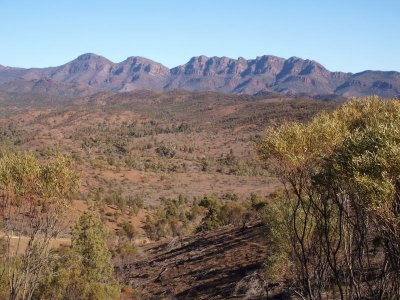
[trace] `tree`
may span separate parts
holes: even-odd
[[[43,278],[35,292],[34,299],[42,300],[49,299],[55,300],[80,299],[85,299],[85,291],[87,291],[88,281],[82,274],[82,270],[84,269],[81,256],[70,248],[60,248],[58,249],[52,250],[54,256],[54,260],[49,265]]]
[[[84,213],[75,224],[72,231],[72,243],[71,248],[65,248],[55,249],[52,251],[54,258],[47,268],[46,273],[35,292],[35,299],[44,300],[50,299],[59,300],[67,300],[71,299],[80,300],[99,300],[120,299],[120,288],[112,278],[113,269],[110,262],[111,254],[106,244],[107,234],[98,217],[91,213]]]
[[[90,281],[106,282],[110,279],[113,270],[110,262],[111,258],[111,253],[107,245],[107,233],[99,218],[92,213],[84,213],[79,219],[72,230],[72,249],[81,255],[83,259],[82,262],[88,277]]]
[[[285,259],[278,259],[278,256],[286,258],[288,268],[293,270],[300,288],[296,291],[306,299],[320,299],[328,291],[338,298],[343,299],[361,298],[396,299],[400,297],[400,280],[398,274],[400,267],[400,183],[400,103],[395,100],[391,101],[373,98],[351,100],[332,113],[319,115],[307,124],[290,123],[277,127],[269,127],[258,147],[259,156],[281,180],[285,188],[284,197],[269,204],[264,216],[272,246],[273,252],[267,264],[269,268],[280,270],[276,265],[285,263]]]
[[[9,293],[9,299],[31,299],[48,263],[51,259],[49,244],[59,235],[61,219],[70,203],[69,197],[76,191],[78,184],[78,178],[72,168],[72,162],[70,158],[62,155],[57,155],[50,160],[40,161],[31,153],[22,153],[6,153],[0,159],[0,215],[2,223],[1,231],[3,232],[6,245],[6,254],[3,260],[5,269],[2,273],[8,279]]]

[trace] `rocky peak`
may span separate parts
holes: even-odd
[[[285,59],[279,57],[267,55],[263,56],[259,56],[255,58],[257,59],[250,60],[248,61],[250,70],[247,71],[248,74],[263,74],[268,73],[272,75],[275,75],[279,73],[283,66],[285,61]]]
[[[106,69],[114,63],[105,58],[101,56],[91,53],[81,55],[74,60],[60,67],[59,70],[63,69],[70,74],[80,74],[86,72],[100,71]]]
[[[296,57],[292,57],[286,60],[281,71],[277,76],[277,79],[285,79],[290,76],[304,76],[309,75],[316,76],[329,77],[331,73],[320,64],[315,61],[311,60],[304,60],[300,58]]]
[[[85,53],[87,54],[83,54],[77,57],[74,61],[94,61],[106,63],[111,63],[111,61],[110,61],[104,57],[93,53]]]
[[[129,57],[124,61],[118,64],[120,68],[121,67],[126,68],[132,72],[144,72],[152,74],[158,74],[165,75],[165,76],[169,75],[169,68],[168,68],[161,64],[146,58],[138,56],[132,56],[130,57]]]
[[[247,65],[247,61],[243,59],[235,60],[230,58],[224,57],[217,57],[215,56],[210,58],[206,56],[198,56],[190,59],[188,63],[185,64],[172,69],[170,74],[177,75],[182,75],[180,74],[195,76],[210,76],[226,74],[238,74],[244,70]]]

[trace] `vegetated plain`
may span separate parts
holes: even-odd
[[[399,107],[397,102],[374,98],[351,101],[344,105],[334,102],[264,93],[253,95],[232,95],[209,92],[139,90],[119,93],[99,92],[81,97],[28,93],[3,93],[0,111],[2,218],[2,232],[8,254],[3,260],[0,295],[12,299],[203,299],[262,299],[266,297],[285,298],[326,299],[333,297],[349,300],[364,294],[386,300],[396,296],[398,263],[397,214],[396,166],[388,159],[399,144],[396,135]],[[54,244],[49,243],[53,236],[58,236]],[[370,220],[371,227],[361,220]],[[72,267],[59,269],[66,264]]]
[[[104,214],[113,216],[106,218],[110,227],[114,229],[129,219],[138,226],[147,213],[140,213],[136,216],[129,216],[129,199],[135,198],[150,210],[162,198],[175,198],[180,195],[191,198],[212,194],[244,199],[252,192],[263,196],[275,190],[278,185],[277,180],[266,171],[258,161],[254,146],[266,125],[286,121],[305,121],[321,110],[332,110],[337,104],[319,101],[283,98],[265,98],[261,96],[229,95],[210,92],[195,92],[177,91],[163,92],[144,90],[126,93],[101,93],[79,99],[47,103],[31,96],[28,101],[23,98],[19,101],[7,102],[0,108],[0,121],[4,148],[33,151],[40,156],[49,155],[53,152],[70,153],[76,162],[77,170],[81,175],[82,185],[73,208],[73,216],[77,216],[94,202],[104,204]]]
[[[154,289],[152,293],[146,293],[139,281],[133,284],[123,266],[148,256],[146,248],[139,246],[150,242],[173,238],[173,244],[182,245],[181,237],[188,236],[185,243],[191,242],[191,235],[231,224],[239,225],[243,222],[254,222],[257,218],[252,207],[281,186],[277,178],[270,174],[258,159],[255,146],[260,139],[266,125],[276,125],[289,121],[305,122],[321,111],[332,111],[338,104],[329,102],[295,98],[270,96],[230,95],[213,92],[163,91],[140,90],[122,93],[101,92],[83,97],[75,97],[24,92],[4,93],[0,108],[0,128],[1,150],[2,154],[30,152],[40,161],[48,161],[61,154],[66,155],[71,159],[73,171],[80,179],[79,189],[69,196],[72,201],[60,222],[62,230],[57,233],[57,240],[48,245],[52,247],[69,247],[73,228],[85,213],[98,215],[108,231],[107,243],[113,252],[113,261],[119,282],[131,287],[123,293],[128,297],[139,292],[142,298],[152,297],[153,292],[166,293],[165,289]],[[241,259],[235,261],[228,247],[232,259],[220,273],[224,286],[228,290],[249,271],[261,268],[265,253],[258,253],[265,246],[261,246],[239,249],[243,254]],[[30,235],[27,228],[14,229],[12,222],[10,226],[18,234],[5,236],[10,246],[9,252],[19,255],[31,255],[33,237],[38,241],[42,238]],[[235,264],[241,271],[226,283],[226,273]],[[13,216],[4,215],[6,223],[11,219],[34,214],[33,212],[20,212]],[[254,252],[260,258],[247,270],[248,262],[246,258]],[[254,232],[250,228],[248,234],[242,238],[239,230],[237,240],[249,241]],[[185,267],[178,272],[190,282],[194,277],[184,274],[191,269]],[[106,299],[112,295],[105,291],[101,296],[97,295],[92,299]],[[148,271],[155,276],[162,271],[158,266]],[[60,293],[46,287],[41,297],[47,293]],[[187,284],[182,283],[180,292],[186,295]],[[257,224],[256,239],[262,239],[260,228]],[[206,293],[212,294],[220,288],[217,284]],[[201,272],[203,264],[191,266]],[[27,286],[37,293],[39,288],[29,284]],[[211,251],[223,251],[223,244]],[[221,264],[221,260],[215,259],[214,265]],[[201,247],[203,241],[193,243]],[[21,224],[29,221],[21,219]],[[229,230],[223,234],[231,235]],[[168,264],[168,258],[162,264]]]

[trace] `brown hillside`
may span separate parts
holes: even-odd
[[[126,284],[140,291],[142,296],[138,299],[247,299],[262,299],[267,293],[262,288],[262,283],[256,288],[255,282],[258,277],[257,272],[262,273],[262,265],[266,257],[268,248],[265,242],[263,224],[255,223],[245,228],[227,226],[214,231],[182,238],[171,239],[158,243],[149,244],[143,247],[139,258],[119,271],[123,274]]]

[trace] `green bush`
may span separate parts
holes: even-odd
[[[35,293],[34,298],[42,300],[48,299],[63,300],[73,299],[82,300],[99,300],[120,299],[120,286],[112,279],[113,269],[111,262],[111,253],[107,246],[106,240],[107,234],[99,218],[91,213],[84,213],[79,219],[75,225],[72,232],[72,244],[71,248],[63,248],[52,250],[54,259],[51,264],[47,266],[47,275],[43,279]]]
[[[213,195],[203,196],[198,205],[207,209],[207,211],[199,226],[197,227],[196,231],[198,232],[212,230],[225,225],[244,225],[253,218],[255,217],[251,210],[251,207],[245,202],[240,202],[236,200],[232,201],[232,200],[223,201],[215,196]]]

